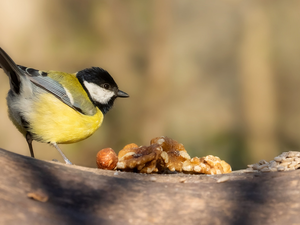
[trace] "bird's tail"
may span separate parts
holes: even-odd
[[[0,49],[0,66],[9,77],[10,79],[10,85],[12,90],[17,94],[21,93],[20,92],[21,81],[20,76],[23,76],[24,74],[20,69],[5,51],[1,48]]]

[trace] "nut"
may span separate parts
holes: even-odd
[[[141,146],[139,147],[135,144],[129,144],[124,147],[119,153],[118,158],[119,156],[119,161],[117,164],[117,168],[121,170],[130,171],[135,171],[143,173],[148,173],[157,172],[158,170],[156,166],[157,162],[158,159],[161,154],[162,150],[160,146],[156,144],[155,144],[148,146]]]
[[[223,167],[224,174],[225,173],[231,173],[232,169],[230,165],[226,162],[224,160],[220,160],[222,161],[220,162],[222,167]]]
[[[220,174],[229,173],[231,172],[231,168],[229,164],[217,157],[210,155],[208,156],[200,158],[196,157],[185,161],[182,168],[184,172],[204,173],[205,174]]]
[[[180,172],[182,171],[182,166],[183,162],[189,159],[190,159],[190,157],[183,145],[172,139],[167,137],[161,136],[163,137],[157,137],[151,140],[150,142],[151,146],[153,144],[157,144],[161,147],[163,152],[162,153],[160,159],[160,165],[158,165],[158,169],[162,170],[162,168],[167,168],[171,171],[175,171]]]
[[[231,168],[229,164],[217,157],[212,156],[208,156],[200,158],[196,157],[192,159],[191,158],[185,149],[183,145],[170,138],[162,136],[162,137],[153,138],[150,142],[150,146],[139,146],[133,143],[125,146],[118,154],[119,159],[116,167],[120,170],[127,171],[145,173],[151,173],[160,172],[158,173],[181,172],[201,173],[212,174],[222,174],[231,172]]]
[[[105,148],[105,149],[100,150],[97,154],[96,160],[98,168],[103,169],[109,170],[113,170],[115,169],[118,162],[118,158],[116,154],[113,149],[109,148]]]

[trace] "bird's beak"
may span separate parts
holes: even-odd
[[[118,90],[117,97],[126,98],[130,96],[126,93],[120,90]]]

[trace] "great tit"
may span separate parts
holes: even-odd
[[[7,97],[8,113],[11,120],[16,127],[25,137],[28,144],[31,156],[34,157],[32,142],[33,140],[44,143],[48,143],[57,149],[67,164],[72,164],[63,153],[60,149],[57,144],[72,143],[80,141],[89,137],[99,128],[103,120],[104,115],[110,110],[114,102],[117,97],[125,98],[130,96],[117,88],[119,87],[108,72],[101,68],[97,67],[88,68],[72,74],[54,71],[42,71],[22,66],[16,64],[4,50],[0,47],[0,66],[9,77],[10,87]]]

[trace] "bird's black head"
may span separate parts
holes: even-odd
[[[114,80],[108,72],[98,67],[89,68],[79,71],[76,75],[79,81],[87,93],[92,102],[101,110],[103,114],[107,113],[113,105],[114,101],[117,97],[130,97],[127,93],[119,90],[117,85]]]

